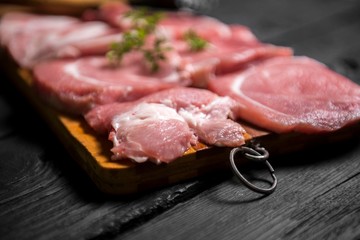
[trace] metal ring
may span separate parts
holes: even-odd
[[[237,168],[235,162],[235,156],[238,151],[243,152],[243,154],[247,157],[252,160],[256,160],[251,157],[249,158],[243,150],[245,148],[247,149],[245,151],[249,150],[247,148],[249,147],[244,147],[235,148],[231,150],[230,155],[230,162],[234,173],[245,185],[245,186],[254,191],[260,193],[264,194],[268,194],[272,193],[275,189],[277,185],[277,179],[274,173],[275,172],[273,168],[267,160],[267,158],[261,160],[267,165],[267,166],[271,175],[273,182],[270,188],[263,188],[256,186],[247,180],[240,172]],[[264,154],[268,156],[267,150],[263,149],[265,150],[267,154]],[[259,157],[261,153],[257,152],[257,153]]]
[[[258,161],[262,161],[260,162],[267,160],[269,156],[269,154],[267,150],[265,148],[257,146],[254,146],[254,148],[243,146],[242,146],[240,150],[242,151],[247,158],[253,160]]]

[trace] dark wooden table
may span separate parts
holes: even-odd
[[[360,138],[316,148],[311,151],[302,151],[271,159],[279,181],[276,191],[268,196],[262,196],[247,189],[236,180],[230,172],[224,175],[214,174],[130,198],[108,196],[98,191],[82,170],[78,167],[40,117],[10,83],[5,75],[1,72],[0,91],[0,239],[195,239],[360,239]],[[262,41],[295,48],[295,54],[313,57],[360,84],[360,2],[356,0],[307,0],[297,1],[279,0],[257,1],[246,0],[239,1],[223,0],[205,13],[229,23],[239,23],[249,26]],[[263,169],[255,170],[253,174],[262,174]]]

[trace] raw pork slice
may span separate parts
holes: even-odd
[[[206,38],[215,37],[219,37],[228,38],[232,36],[231,29],[227,24],[223,23],[218,20],[211,17],[205,16],[196,16],[186,12],[171,12],[165,13],[165,17],[159,22],[159,26],[160,30],[164,32],[164,34],[174,39],[179,39],[183,38],[184,34],[190,30],[194,31],[200,36]],[[253,35],[250,36],[253,37]]]
[[[116,2],[112,1],[114,2],[108,2],[101,5],[100,8],[95,10],[91,9],[86,10],[83,14],[83,19],[88,21],[101,20],[107,22],[113,26],[118,27],[122,30],[127,30],[130,26],[122,21],[124,17],[124,14],[132,10],[132,7],[127,4],[120,2]]]
[[[83,113],[97,105],[115,102],[129,101],[134,100],[154,92],[188,83],[184,82],[175,69],[170,60],[166,63],[161,63],[161,70],[153,74],[149,68],[142,60],[142,56],[136,52],[125,56],[120,66],[116,67],[110,64],[108,60],[104,57],[88,57],[71,60],[56,60],[40,63],[34,67],[34,85],[44,99],[60,109],[77,114]]]
[[[182,117],[173,109],[162,104],[150,103],[142,103],[135,106],[128,111],[114,116],[112,123],[114,130],[110,133],[109,138],[113,143],[114,147],[110,150],[115,154],[112,157],[113,160],[125,158],[130,158],[137,162],[143,162],[149,159],[156,163],[165,162],[167,163],[183,155],[185,151],[191,147],[191,143],[196,143],[196,138]]]
[[[220,74],[224,74],[245,68],[257,61],[277,56],[292,56],[292,49],[285,47],[278,47],[273,45],[261,43],[247,27],[240,25],[228,25],[206,16],[196,16],[186,12],[166,12],[164,17],[159,23],[157,27],[156,34],[161,35],[166,38],[172,48],[179,56],[178,68],[182,75],[186,76],[192,80],[192,86],[201,87],[206,87],[208,81]],[[131,26],[131,20],[123,15],[127,12],[131,11],[131,7],[122,3],[107,3],[102,6],[97,17],[92,17],[92,19],[102,19],[127,31]],[[185,34],[190,30],[207,41],[207,48],[198,51],[191,50],[185,38]],[[107,49],[110,44],[103,41],[104,44],[103,49]]]
[[[129,146],[133,147],[137,151],[148,147],[143,145],[150,145],[162,146],[167,153],[167,146],[173,149],[174,145],[168,144],[168,139],[177,139],[173,136],[184,136],[175,122],[172,128],[166,124],[173,124],[168,121],[164,122],[168,115],[174,116],[170,119],[177,119],[187,123],[187,125],[200,141],[209,145],[233,147],[244,144],[244,137],[245,131],[240,124],[232,120],[234,114],[239,106],[235,101],[227,97],[221,97],[207,90],[190,88],[173,88],[149,95],[134,102],[124,103],[115,103],[96,107],[85,115],[85,119],[93,129],[100,133],[106,133],[111,131],[109,139],[114,142],[114,159],[127,157],[131,157],[131,154],[123,154],[125,147],[127,152],[132,152]],[[194,136],[189,139],[186,134],[190,144],[194,144],[197,140]],[[169,136],[165,138],[163,132],[170,131]],[[151,122],[141,121],[138,120],[144,118]],[[157,155],[156,159],[166,159]],[[176,140],[182,143],[183,140]],[[171,161],[166,156],[167,161]]]
[[[72,57],[92,53],[94,50],[79,52],[73,45],[84,43],[88,45],[87,41],[96,38],[112,34],[118,31],[102,22],[82,22],[74,18],[63,16],[38,15],[21,13],[8,13],[2,20],[0,26],[0,39],[2,44],[7,47],[11,55],[20,66],[28,68],[33,67],[36,63],[46,59],[62,57]]]
[[[189,51],[187,47],[184,43],[181,46],[178,42],[176,49],[181,57],[181,61],[179,67],[183,72],[183,74],[189,76],[192,82],[192,86],[201,87],[205,88],[210,80],[217,77],[217,76],[237,71],[242,70],[258,62],[269,58],[283,56],[292,56],[292,49],[285,47],[280,47],[268,44],[254,43],[245,43],[238,39],[213,39],[209,41],[209,46],[208,48],[198,52]]]
[[[79,20],[75,18],[67,16],[43,16],[27,13],[14,12],[10,12],[2,16],[0,24],[0,41],[2,45],[6,45],[20,34],[23,34],[24,31],[30,33],[46,31],[50,30],[65,29],[74,24],[79,23]]]
[[[268,60],[245,71],[222,76],[210,82],[209,87],[211,90],[221,95],[227,95],[238,101],[241,107],[238,116],[256,125],[278,133],[294,131],[309,133],[332,131],[336,130],[346,125],[360,120],[360,87],[351,81],[340,75],[332,71],[322,64],[312,59],[305,57],[296,57],[292,58],[275,58]]]

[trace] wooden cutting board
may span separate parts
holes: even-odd
[[[150,162],[137,164],[127,160],[114,162],[110,160],[111,152],[110,153],[111,143],[106,136],[97,135],[87,124],[82,117],[66,115],[55,110],[40,100],[32,87],[32,76],[29,70],[19,68],[16,64],[3,50],[1,56],[3,68],[19,89],[39,112],[74,159],[86,172],[101,191],[112,194],[121,195],[138,193],[197,177],[205,174],[229,170],[229,156],[230,148],[209,147],[200,144],[186,152],[183,156],[168,164],[157,165]],[[269,151],[271,156],[301,150],[318,144],[343,140],[356,135],[360,132],[360,123],[329,134],[311,135],[306,135],[293,133],[281,135],[271,133],[257,129],[246,124],[242,124],[248,133],[247,141],[254,139]]]

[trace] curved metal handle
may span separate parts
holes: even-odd
[[[255,145],[251,147],[245,146],[244,146],[232,149],[230,153],[230,161],[234,174],[243,182],[245,186],[254,191],[259,193],[266,194],[271,194],[275,189],[277,185],[277,179],[274,172],[275,172],[273,168],[267,160],[269,156],[269,155],[268,151],[264,148],[258,146],[260,145]],[[236,166],[235,161],[235,156],[237,152],[241,152],[247,159],[260,162],[264,162],[267,166],[273,180],[271,187],[267,188],[262,188],[255,185],[248,181],[240,172]]]

